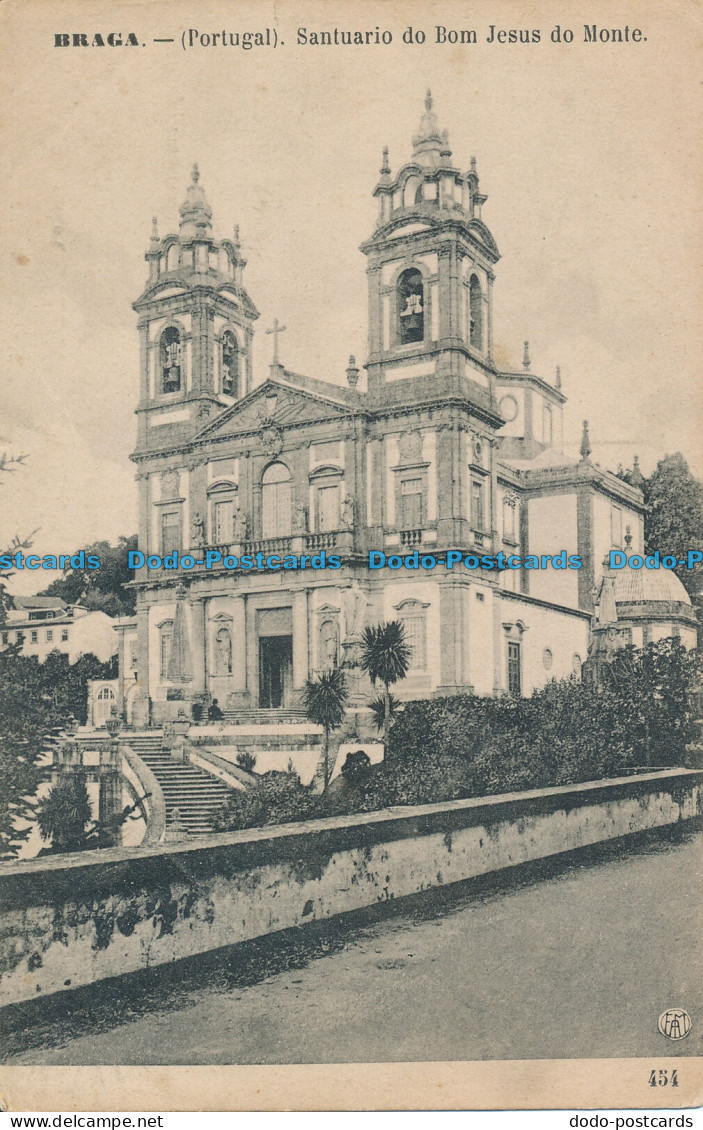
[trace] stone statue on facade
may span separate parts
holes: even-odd
[[[346,641],[358,641],[366,624],[368,605],[368,599],[361,589],[356,579],[342,594],[342,604],[344,616],[345,635]]]
[[[295,503],[294,512],[294,516],[295,528],[297,532],[307,532],[308,526],[308,509],[304,502],[299,501]]]
[[[248,518],[238,505],[234,511],[233,522],[233,540],[235,544],[240,544],[248,539]]]
[[[197,511],[192,518],[192,534],[191,539],[193,548],[199,548],[205,546],[205,523],[201,513]]]
[[[347,529],[353,529],[355,516],[355,501],[351,495],[347,495],[344,500],[341,507],[341,522],[343,527]]]

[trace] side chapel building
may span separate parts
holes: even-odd
[[[360,247],[367,260],[369,325],[365,383],[351,357],[344,385],[298,375],[279,364],[277,348],[267,381],[252,387],[252,347],[257,310],[245,287],[239,238],[217,240],[196,166],[180,214],[179,232],[159,238],[155,224],[148,252],[149,280],[136,305],[142,343],[137,447],[140,549],[148,555],[217,547],[228,553],[339,554],[340,570],[139,571],[137,615],[120,625],[120,706],[133,725],[159,723],[196,704],[217,700],[225,711],[295,707],[307,677],[349,659],[365,624],[401,619],[413,651],[410,673],[396,691],[404,698],[471,692],[524,694],[554,678],[579,674],[589,648],[606,552],[612,547],[643,550],[642,492],[592,462],[586,426],[579,462],[561,453],[564,392],[532,371],[527,348],[520,371],[499,371],[493,357],[493,296],[498,247],[482,216],[484,202],[474,159],[464,171],[453,162],[446,131],[440,133],[429,92],[410,160],[393,175],[386,150],[374,195],[379,205],[375,230]],[[657,592],[647,592],[650,576],[628,572],[625,599],[618,604],[620,578],[606,577],[607,615],[618,620],[619,639],[637,644],[674,633],[695,643],[695,623],[686,592],[672,573],[656,574]],[[468,553],[580,554],[584,568],[509,571],[368,570],[368,550],[405,555],[416,548],[440,557],[452,548]]]

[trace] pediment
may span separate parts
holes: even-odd
[[[230,436],[274,431],[283,432],[288,428],[304,424],[347,418],[349,412],[344,405],[335,404],[333,400],[270,379],[265,384],[254,390],[243,399],[211,420],[197,436],[197,440],[207,440]],[[274,408],[271,400],[274,394],[276,399]]]

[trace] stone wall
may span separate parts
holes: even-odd
[[[116,849],[0,865],[0,1005],[23,1001],[202,953],[266,934],[605,841],[690,820],[703,814],[703,771],[678,769],[652,772],[616,780],[406,808],[226,834],[176,844]]]

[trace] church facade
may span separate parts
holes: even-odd
[[[428,96],[409,161],[392,174],[386,150],[375,191],[378,224],[361,249],[367,260],[369,317],[366,377],[351,357],[343,383],[303,377],[280,364],[276,342],[268,380],[252,387],[252,349],[257,310],[246,290],[238,234],[218,241],[196,167],[176,232],[160,239],[155,226],[147,256],[150,278],[137,303],[141,349],[137,466],[140,550],[147,555],[191,552],[200,561],[209,549],[239,558],[262,553],[280,562],[306,559],[306,568],[140,570],[137,615],[120,626],[120,707],[134,725],[158,723],[216,699],[224,711],[295,708],[306,679],[336,664],[346,664],[353,679],[356,648],[364,625],[401,619],[413,652],[410,672],[396,692],[402,698],[455,694],[525,694],[553,678],[578,674],[587,656],[603,558],[611,547],[643,550],[642,492],[591,461],[587,428],[578,462],[560,452],[565,399],[558,376],[549,381],[533,372],[527,349],[520,371],[499,371],[493,356],[493,291],[499,251],[482,215],[484,202],[474,161],[464,170],[455,163]],[[533,569],[402,568],[369,570],[369,551],[405,557],[415,552],[445,561],[447,555],[579,555],[583,567]],[[323,554],[339,558],[340,568],[314,569],[310,563]],[[646,622],[643,639],[671,633],[666,624]]]

